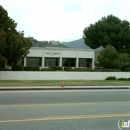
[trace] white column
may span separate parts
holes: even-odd
[[[94,66],[95,56],[95,51],[93,49],[93,53],[92,64],[92,69],[94,69],[95,65]]]
[[[76,58],[76,68],[80,67],[79,66],[79,58]]]
[[[76,68],[80,67],[79,66],[79,62],[78,53],[78,49],[76,52]]]
[[[44,68],[44,57],[42,57],[42,68]]]
[[[62,67],[62,51],[60,49],[60,67]]]
[[[5,61],[4,66],[4,68],[7,68],[7,61]]]
[[[44,54],[44,49],[42,52],[42,68],[44,68],[44,63],[45,59]]]
[[[25,57],[24,60],[24,67],[28,65],[26,63],[27,61],[27,57]]]
[[[92,58],[92,69],[94,69],[94,60]]]

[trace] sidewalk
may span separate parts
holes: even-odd
[[[130,86],[63,86],[65,87],[57,86],[18,86],[10,87],[0,86],[0,91],[9,90],[83,90],[87,89],[85,90],[100,89],[130,89]]]

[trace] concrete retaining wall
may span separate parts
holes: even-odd
[[[130,76],[130,72],[46,72],[40,71],[40,72],[20,71],[0,71],[0,80],[104,80],[106,77],[111,76],[116,76],[117,78],[121,78],[121,77],[125,78],[129,78]]]

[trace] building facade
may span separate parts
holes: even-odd
[[[24,59],[22,58],[19,63],[19,65],[28,66],[40,66],[38,67],[42,68],[53,66],[68,67],[77,67],[75,68],[82,67],[95,69],[94,68],[95,53],[94,50],[90,49],[78,49],[54,47],[33,47],[29,49],[29,54]]]

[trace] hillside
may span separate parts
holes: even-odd
[[[61,43],[70,48],[86,49],[92,49],[90,47],[85,44],[83,38],[80,39],[68,42],[63,42]],[[95,49],[96,50],[102,50],[102,47],[97,47],[99,48]]]
[[[57,44],[53,44],[48,41],[38,41],[35,39],[33,39],[33,43],[34,41],[33,46],[34,47],[57,47],[66,48],[70,48],[85,49],[92,49],[90,47],[85,44],[83,39],[82,38],[80,39],[68,42],[63,42],[60,44],[55,45]],[[103,48],[101,47],[100,47],[95,50],[100,50]]]
[[[82,38],[80,39],[68,42],[63,42],[61,43],[70,48],[74,48],[85,49],[90,49],[90,47],[89,47],[85,44],[83,39]]]

